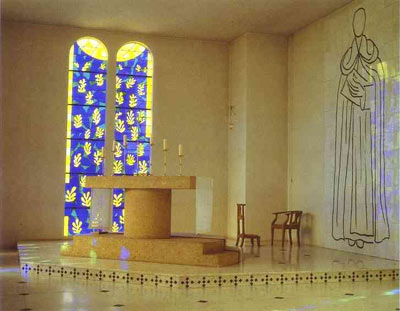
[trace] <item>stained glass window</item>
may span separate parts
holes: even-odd
[[[150,174],[150,162],[151,152],[150,139],[152,132],[152,94],[153,58],[151,53],[147,47],[141,43],[137,42],[130,42],[121,47],[117,53],[115,115],[115,132],[114,130],[115,143],[113,169],[114,175],[146,175]],[[123,232],[124,228],[124,194],[122,189],[115,189],[113,195],[113,225],[112,230],[115,232]],[[124,145],[124,136],[126,144]]]
[[[108,55],[107,50],[103,43],[93,38],[86,37],[78,40],[71,47],[69,56],[67,122],[66,160],[65,181],[65,202],[64,225],[64,236],[90,233],[89,222],[89,211],[91,203],[91,190],[85,187],[86,176],[95,175],[103,175],[104,171],[103,155],[105,143],[106,97],[106,80]]]

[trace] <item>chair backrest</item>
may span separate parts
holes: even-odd
[[[245,208],[246,204],[237,204],[237,234],[245,234]]]
[[[288,211],[289,216],[287,224],[300,226],[301,221],[302,211]]]

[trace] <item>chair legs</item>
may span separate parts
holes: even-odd
[[[238,235],[236,242],[235,246],[236,244],[236,248],[237,247],[239,243],[239,237]]]
[[[292,229],[287,230],[289,231],[289,235],[290,245],[294,244],[292,242]]]
[[[297,231],[297,239],[298,245],[300,248],[300,228],[298,228]]]
[[[257,237],[257,246],[260,247],[260,237]]]
[[[241,242],[240,247],[243,247],[245,238],[243,236]]]
[[[274,238],[274,228],[271,228],[271,246],[273,246]]]
[[[284,228],[282,228],[282,249],[284,247],[285,237],[285,233],[286,229]]]

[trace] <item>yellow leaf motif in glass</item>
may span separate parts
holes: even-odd
[[[145,111],[141,110],[143,111],[139,111],[137,116],[137,120],[141,125],[144,121],[145,123]]]
[[[135,121],[135,119],[134,112],[132,111],[128,111],[126,118],[127,124],[129,125],[133,125]]]
[[[90,69],[91,65],[91,63],[90,62],[86,62],[82,68],[82,71],[88,71]]]
[[[113,222],[112,228],[112,232],[114,232],[114,233],[119,231],[119,227],[117,223],[115,222]]]
[[[104,63],[102,63],[99,68],[103,70],[107,69],[106,68],[106,64]]]
[[[91,205],[91,198],[90,191],[82,194],[84,195],[81,198],[82,205],[86,207],[90,207]]]
[[[90,137],[91,132],[90,129],[87,129],[85,132],[85,137],[84,135],[85,139],[89,139]]]
[[[138,86],[138,94],[141,96],[145,95],[144,86],[145,88],[144,81],[142,84],[141,82]]]
[[[123,170],[123,164],[121,160],[116,160],[118,161],[114,161],[113,166],[113,170],[114,174],[121,174]]]
[[[96,130],[95,136],[98,138],[102,138],[104,134],[104,129],[100,127],[97,127]]]
[[[74,125],[75,128],[79,128],[82,127],[82,115],[80,114],[76,115],[75,115],[73,119]]]
[[[147,174],[148,166],[146,161],[144,159],[143,161],[139,161],[139,170],[138,174],[141,175],[143,175]]]
[[[140,143],[139,145],[138,143],[137,149],[137,153],[138,157],[140,157],[144,155],[144,144]]]
[[[116,79],[116,88],[117,90],[120,89],[122,81],[122,79],[117,76]]]
[[[80,185],[81,187],[85,187],[86,183],[86,175],[81,175],[79,178]]]
[[[122,205],[123,199],[123,194],[121,193],[117,195],[115,193],[113,196],[113,205],[116,207],[120,207]]]
[[[116,112],[115,115],[115,120],[117,120],[122,114],[122,112]]]
[[[76,69],[79,69],[79,63],[75,62],[74,65]]]
[[[119,64],[118,66],[119,70],[123,70],[123,67]]]
[[[98,86],[102,86],[104,83],[104,78],[102,74],[97,74],[95,75],[96,85]]]
[[[77,218],[76,218],[72,225],[72,230],[74,234],[78,234],[81,233],[82,229],[82,222]]]
[[[137,65],[135,69],[138,73],[139,72],[141,71],[141,66],[139,65]]]
[[[124,133],[125,131],[125,124],[123,120],[119,119],[117,121],[116,119],[115,126],[116,130],[121,133]]]
[[[116,144],[116,148],[114,154],[114,156],[118,158],[119,157],[121,157],[122,153],[122,146],[121,144],[117,142]]]
[[[128,154],[127,157],[126,161],[127,165],[132,166],[134,165],[136,161],[135,162],[135,158],[133,154]]]
[[[137,99],[135,95],[136,94],[131,94],[129,98],[129,107],[133,108],[136,107],[137,103]]]
[[[81,93],[85,93],[86,91],[86,81],[85,79],[81,79],[80,81],[79,79],[78,86],[78,92]]]
[[[93,97],[93,93],[90,91],[88,91],[85,97],[86,101],[87,106],[88,105],[92,105],[94,102]]]
[[[75,155],[74,157],[73,164],[75,168],[76,166],[76,168],[80,166],[82,158],[82,157],[81,153],[79,153]]]
[[[131,129],[131,140],[133,141],[137,141],[138,139],[138,128],[134,126],[132,126]]]
[[[124,211],[126,210],[122,210],[122,215],[119,216],[119,222],[122,226],[124,223]]]
[[[127,89],[130,89],[136,82],[136,80],[132,77],[130,77],[126,82],[125,84]]]
[[[84,147],[85,156],[86,155],[90,155],[92,146],[90,142],[85,142]]]
[[[98,108],[96,108],[93,113],[92,116],[92,120],[95,125],[98,125],[100,123],[101,119],[101,115]]]
[[[65,196],[65,201],[68,202],[74,202],[76,199],[76,188],[75,186],[70,189],[72,190],[67,190]]]
[[[123,93],[121,92],[117,92],[116,95],[116,102],[119,104],[117,105],[122,105],[124,102]]]
[[[94,163],[98,166],[102,163],[103,157],[102,151],[101,150],[97,150],[94,154],[93,159]]]

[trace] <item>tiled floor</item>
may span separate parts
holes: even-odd
[[[190,290],[177,290],[166,288],[143,287],[119,283],[91,281],[67,278],[54,278],[33,276],[23,278],[19,273],[16,253],[2,253],[0,257],[0,309],[5,311],[20,310],[41,310],[45,311],[60,310],[82,311],[87,310],[101,311],[106,310],[136,310],[140,311],[155,310],[222,310],[233,311],[237,310],[286,311],[315,310],[338,311],[345,310],[374,311],[379,310],[386,311],[399,310],[399,286],[398,281],[385,281],[290,285],[278,285],[251,287],[194,289]]]

